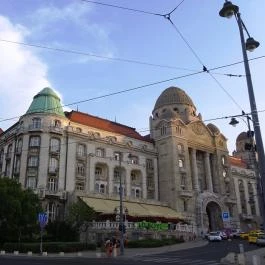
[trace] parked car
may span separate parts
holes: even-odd
[[[241,232],[240,234],[240,238],[243,239],[248,239],[248,237],[249,233],[247,232]]]
[[[241,233],[239,229],[232,229],[230,234],[230,238],[239,238],[240,237],[240,233]]]
[[[215,232],[210,232],[208,235],[208,239],[210,242],[217,241],[222,241],[222,239],[221,232],[219,231]]]
[[[265,236],[264,232],[255,230],[253,231],[251,231],[248,236],[248,242],[251,244],[252,243],[256,244],[257,238],[260,236]]]
[[[265,246],[265,235],[260,235],[257,237],[256,244],[258,246]]]

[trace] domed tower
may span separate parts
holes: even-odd
[[[181,120],[182,122],[186,124],[192,121],[200,119],[200,115],[196,117],[196,108],[191,99],[183,90],[177,87],[170,87],[165,89],[162,93],[158,98],[155,104],[150,122],[152,126],[156,126],[161,120],[169,121],[177,118]],[[153,130],[151,130],[151,137],[153,136],[152,133]]]
[[[58,96],[51,88],[47,87],[43,89],[38,93],[38,94],[34,96],[33,100],[29,108],[26,113],[26,115],[28,114],[39,113],[43,113],[56,114],[61,116],[65,116],[60,102],[60,98]]]
[[[247,133],[249,132],[241,132],[238,136],[236,140],[236,151],[233,152],[233,156],[240,158],[244,161],[246,162],[248,168],[253,169],[255,169],[255,162],[256,160],[254,147],[255,145],[253,136],[251,133],[253,132]]]
[[[163,91],[156,101],[150,120],[150,125],[151,137],[154,141],[158,154],[159,192],[160,200],[168,202],[170,206],[175,209],[188,219],[193,221],[195,225],[199,225],[200,231],[206,232],[208,229],[213,230],[218,230],[223,228],[223,223],[221,217],[223,211],[228,211],[229,206],[231,210],[237,201],[233,197],[233,184],[228,166],[228,151],[226,142],[227,140],[216,126],[212,124],[204,125],[201,115],[196,113],[196,108],[190,97],[181,89],[177,87],[169,87]],[[227,200],[231,206],[225,204]]]

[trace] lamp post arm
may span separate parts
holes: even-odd
[[[240,13],[236,13],[236,16],[239,29],[242,49],[246,78],[248,90],[250,105],[253,124],[256,142],[258,157],[259,175],[261,176],[257,176],[259,182],[260,179],[261,190],[262,202],[261,209],[262,207],[263,223],[263,228],[265,228],[265,218],[264,214],[265,210],[264,208],[265,202],[265,195],[264,191],[265,181],[265,159],[264,148],[261,133],[258,115],[255,98],[252,82],[248,59],[247,54],[243,30],[243,26],[241,18]]]

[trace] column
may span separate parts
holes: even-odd
[[[198,178],[198,172],[196,158],[196,150],[192,148],[191,151],[191,157],[192,171],[193,187],[195,191],[199,191],[200,190]]]
[[[143,199],[146,199],[147,197],[147,180],[146,171],[144,170],[141,171],[142,179],[142,195]]]
[[[248,215],[252,215],[250,206],[249,201],[248,185],[247,180],[244,179],[243,181],[244,189],[245,198],[247,209],[247,213]]]
[[[235,191],[236,197],[238,208],[237,207],[238,211],[238,214],[242,214],[242,208],[240,196],[239,187],[238,179],[237,178],[233,178],[234,182]]]
[[[206,180],[207,190],[211,192],[213,192],[213,186],[211,173],[210,162],[209,153],[207,152],[205,152],[204,155],[205,170],[206,176]]]
[[[256,215],[259,216],[261,215],[260,211],[259,202],[260,201],[258,196],[259,196],[257,189],[257,183],[253,183],[252,186],[253,184],[254,197],[255,205]]]
[[[111,195],[113,194],[113,190],[114,178],[114,167],[112,165],[108,165],[107,171],[106,173],[108,177],[108,194]]]
[[[126,196],[130,197],[131,195],[131,169],[128,170],[127,168],[125,172],[124,171],[125,175],[125,186],[126,184],[125,188],[126,192]]]

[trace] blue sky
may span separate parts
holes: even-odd
[[[163,17],[128,11],[75,0],[0,0],[0,39],[97,54],[106,57],[141,61],[153,64],[172,66],[197,71],[202,70],[202,65],[186,45],[174,27]],[[47,85],[59,92],[64,104],[70,103],[140,86],[192,73],[192,71],[157,67],[60,52],[13,44],[0,41],[0,119],[18,116],[26,112],[34,95]],[[149,121],[156,100],[166,87],[175,86],[182,88],[192,99],[197,108],[197,112],[202,114],[203,120],[240,114],[241,110],[250,111],[246,82],[244,77],[230,77],[218,74],[214,74],[221,87],[206,73],[196,75],[135,90],[126,93],[71,106],[74,109],[134,127],[143,135],[148,133]],[[208,69],[240,61],[242,57],[238,28],[234,18],[227,20],[218,15],[224,1],[216,0],[185,0],[172,15],[171,19],[200,59]],[[264,18],[265,4],[264,0],[241,1],[232,2],[239,5],[242,17],[251,35],[261,43],[260,48],[247,55],[251,58],[265,55],[265,35]],[[163,14],[169,12],[179,4],[181,0],[133,0],[106,0],[100,2]],[[250,62],[257,107],[259,111],[265,110],[264,81],[265,58]],[[246,124],[241,119],[239,125],[235,128],[229,125],[229,119],[212,121],[228,139],[228,146],[231,153],[235,148],[235,139],[240,132],[247,129]],[[244,66],[242,64],[212,72],[244,75]],[[265,112],[260,112],[259,116],[264,142],[265,132]],[[16,119],[11,122],[0,122],[0,128],[7,129]]]

